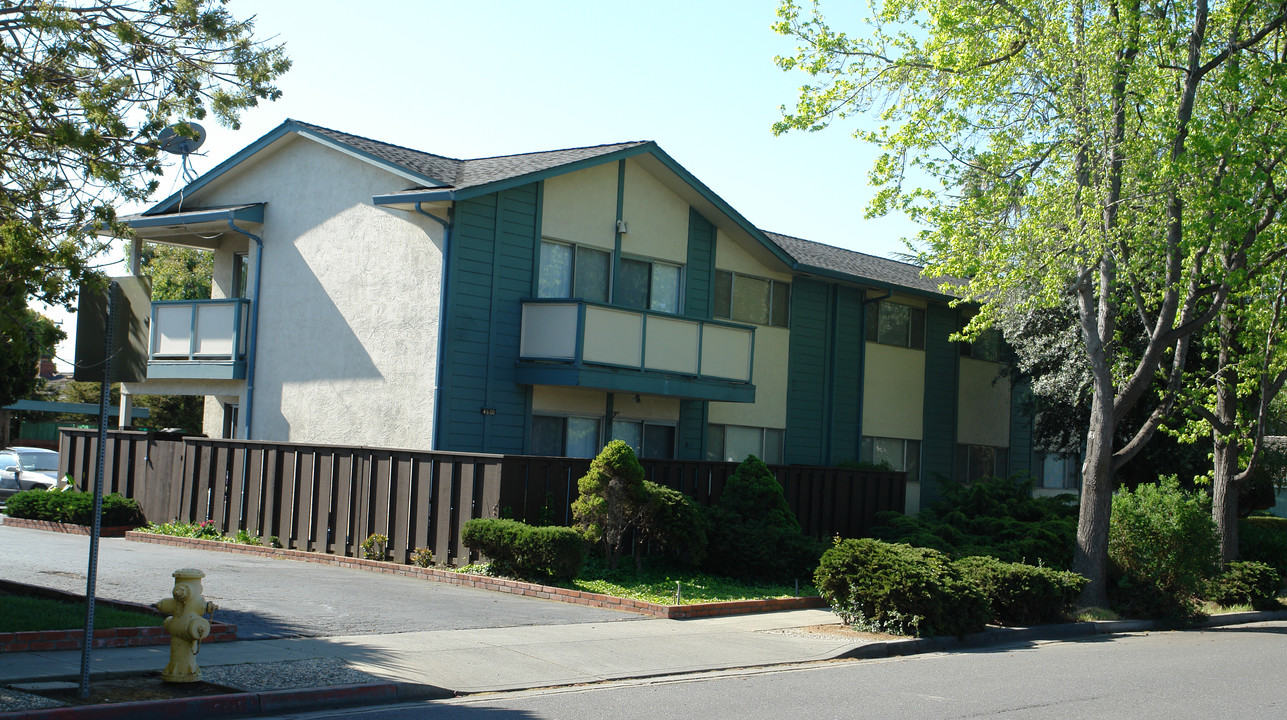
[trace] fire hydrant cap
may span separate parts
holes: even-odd
[[[205,577],[204,572],[198,569],[192,568],[184,568],[174,571],[172,574],[173,577],[179,579],[200,579]]]

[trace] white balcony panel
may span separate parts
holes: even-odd
[[[156,307],[154,327],[152,328],[153,338],[152,356],[188,356],[191,351],[192,305],[175,305]]]
[[[522,312],[522,326],[520,342],[520,356],[527,358],[569,360],[575,360],[578,325],[578,304],[524,304]]]
[[[197,304],[195,308],[197,315],[194,355],[206,357],[221,357],[231,359],[236,339],[235,332],[236,306],[232,304]]]
[[[751,378],[752,346],[753,334],[750,330],[707,324],[702,335],[702,361],[701,374],[705,376],[717,377],[749,382]]]
[[[642,337],[643,317],[641,313],[614,310],[587,305],[585,309],[585,336],[583,342],[583,361],[640,368],[642,360]]]
[[[696,322],[654,316],[648,316],[646,327],[645,356],[645,369],[696,375],[699,369],[698,351],[700,332],[700,324]]]

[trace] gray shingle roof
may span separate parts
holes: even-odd
[[[943,295],[940,285],[944,280],[957,284],[964,284],[961,280],[954,278],[925,278],[920,266],[849,250],[774,232],[762,231],[784,250],[797,262],[803,265],[851,276],[858,280],[868,280]]]
[[[362,152],[407,169],[413,173],[430,177],[446,186],[456,189],[470,188],[542,171],[609,154],[621,150],[648,144],[648,141],[639,141],[464,160],[426,153],[298,121],[291,122]]]

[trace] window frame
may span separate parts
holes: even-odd
[[[609,439],[617,439],[616,427],[618,423],[638,425],[639,429],[640,446],[636,449],[632,444],[632,448],[640,459],[650,459],[671,460],[676,459],[678,450],[678,426],[677,422],[638,418],[618,417],[613,417],[610,423],[609,432]],[[665,457],[651,455],[646,431],[651,427],[658,427],[670,429],[670,446]]]
[[[792,283],[765,277],[716,268],[712,284],[712,317],[726,320],[770,327],[790,328],[791,289]],[[756,319],[734,317],[734,311],[738,277],[767,283],[767,322],[761,322]],[[724,299],[723,305],[727,308],[727,312],[721,313],[721,302],[717,289],[721,283],[720,275],[728,276],[728,297]],[[779,300],[783,300],[784,307],[779,308]]]
[[[1004,477],[1009,476],[1009,447],[975,444],[957,443],[954,460],[954,469],[957,481],[969,485],[979,478],[971,477],[970,469],[975,465],[972,453],[986,449],[993,453],[992,466],[992,471],[985,476]]]
[[[875,464],[874,451],[876,441],[893,441],[902,443],[902,467],[895,467],[894,471],[907,473],[907,482],[919,482],[923,441],[916,439],[862,435],[860,439],[858,461]],[[912,443],[916,444],[913,452]]]
[[[545,457],[564,457],[593,458],[603,446],[604,420],[601,416],[567,413],[533,412],[527,428],[527,440],[529,453]],[[538,418],[559,420],[561,424],[560,445],[560,454],[551,456],[536,452],[531,446],[533,427],[534,423]],[[591,455],[583,456],[579,455],[575,456],[568,455],[568,428],[570,420],[587,420],[595,422],[597,426],[594,444],[597,449]]]
[[[619,298],[619,292],[623,283],[613,283],[613,289],[609,296],[614,306],[631,309],[664,314],[681,315],[684,309],[686,274],[686,265],[682,263],[631,254],[621,253],[618,257],[617,275],[621,275],[621,265],[627,262],[646,264],[648,268],[647,297],[643,307],[626,303]],[[659,265],[675,268],[677,272],[675,302],[675,310],[654,309],[656,272],[655,268]]]
[[[572,242],[543,235],[538,243],[535,285],[535,297],[545,299],[585,299],[590,302],[601,302],[606,304],[613,296],[614,287],[613,266],[613,251],[592,245]],[[541,256],[545,244],[563,246],[571,249],[571,263],[569,279],[570,294],[565,297],[546,296],[541,294],[541,284],[543,264]],[[596,298],[587,298],[579,282],[578,268],[582,251],[602,253],[607,258],[606,286],[603,290],[603,301]]]
[[[728,459],[726,451],[726,432],[729,427],[747,430],[758,431],[760,435],[759,450],[755,455],[769,465],[780,465],[785,464],[785,430],[781,428],[757,427],[723,423],[708,423],[705,432],[705,447],[703,455],[706,462],[741,462],[746,458]],[[770,433],[777,433],[776,459],[771,463],[766,457]],[[713,456],[711,445],[711,434],[714,430],[718,432],[720,445],[719,452]]]
[[[864,314],[864,341],[894,347],[900,347],[917,350],[925,350],[927,309],[889,300],[866,302]],[[906,339],[899,343],[889,342],[887,338],[882,339],[880,321],[883,307],[891,305],[905,308],[908,312],[908,320],[905,333]]]
[[[1082,458],[1080,452],[1071,452],[1039,450],[1036,458],[1039,471],[1038,483],[1037,487],[1043,489],[1066,490],[1075,490],[1081,487],[1081,472]],[[1058,459],[1064,467],[1058,485],[1049,485],[1046,471],[1046,462],[1052,458]]]

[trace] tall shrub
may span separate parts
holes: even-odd
[[[1190,493],[1181,489],[1176,477],[1159,478],[1158,483],[1140,485],[1135,491],[1123,490],[1114,495],[1109,533],[1109,556],[1114,568],[1109,600],[1128,614],[1164,617],[1187,617],[1197,613],[1196,599],[1207,580],[1215,575],[1219,558],[1219,545],[1207,495],[1203,492]]]
[[[805,535],[787,503],[777,480],[762,461],[752,455],[744,460],[729,479],[716,502],[708,511],[709,525],[709,546],[704,566],[712,573],[738,578],[784,581],[808,577],[817,563],[822,548],[818,542]]]
[[[579,495],[572,505],[573,515],[586,540],[602,544],[605,557],[614,568],[629,531],[637,525],[647,507],[647,495],[644,483],[644,472],[632,448],[622,440],[612,440],[592,462],[589,471],[578,482]]]

